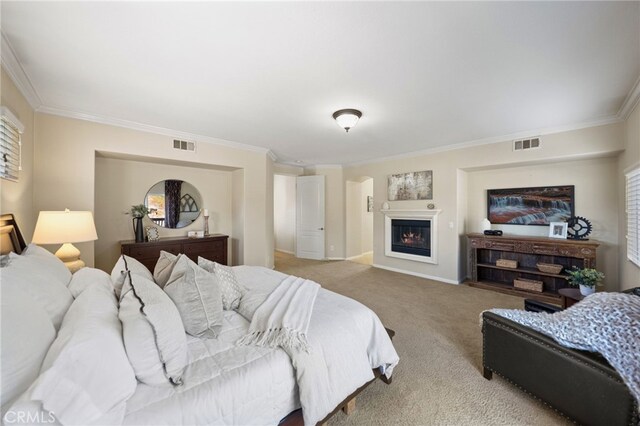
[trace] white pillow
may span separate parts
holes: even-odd
[[[222,301],[217,282],[216,276],[199,267],[186,256],[182,255],[178,259],[164,290],[174,302],[180,314],[185,329],[188,334],[198,337],[209,338],[216,338],[222,327],[223,316]]]
[[[198,257],[198,266],[199,266],[207,271],[216,275],[221,294],[223,306],[223,309],[228,310],[233,310],[237,309],[244,291],[239,284],[231,267],[225,266],[201,257]]]
[[[51,346],[43,363],[40,375],[11,410],[18,411],[23,404],[40,400],[42,411],[54,413],[60,424],[89,424],[112,412],[120,412],[124,415],[122,408],[134,392],[137,384],[133,370],[127,358],[122,339],[122,327],[118,317],[117,302],[111,291],[103,286],[96,285],[85,289],[77,298],[69,309],[57,337]]]
[[[67,287],[68,282],[63,283],[57,279],[48,261],[44,260],[45,256],[35,255],[26,256],[11,253],[9,266],[1,269],[3,282],[14,283],[22,287],[31,295],[35,302],[41,306],[49,316],[56,330],[60,327],[63,318],[73,300],[72,294]],[[56,261],[66,267],[55,257]]]
[[[44,310],[32,298],[19,282],[9,282],[5,280],[4,268],[0,270],[1,279],[1,342],[0,350],[1,370],[1,386],[0,397],[3,413],[6,404],[11,402],[26,390],[38,376],[43,361],[56,334],[53,324]]]
[[[162,288],[165,286],[177,261],[178,256],[168,252],[161,250],[159,258],[155,266],[153,275],[155,283]]]
[[[149,270],[141,263],[135,259],[122,254],[112,269],[111,276],[112,282],[117,296],[120,297],[122,287],[127,274],[126,271],[131,271],[131,272],[144,277],[152,281],[153,281],[153,276]]]
[[[131,272],[126,277],[122,292],[119,316],[123,326],[123,336],[127,354],[138,380],[149,385],[157,386],[174,384],[178,385],[182,384],[182,376],[188,361],[186,335],[179,313],[171,299],[153,281]]]
[[[62,261],[53,254],[47,250],[34,244],[29,244],[21,255],[22,257],[35,258],[40,263],[42,268],[48,272],[46,273],[66,286],[70,282],[72,274]]]
[[[68,288],[74,298],[76,298],[85,290],[95,285],[102,286],[113,294],[115,292],[110,275],[101,270],[93,268],[82,268],[74,273],[70,282]]]

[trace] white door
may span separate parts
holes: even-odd
[[[325,255],[325,236],[324,232],[325,224],[325,183],[324,176],[302,176],[297,178],[296,187],[296,224],[297,222],[296,233],[296,256],[300,258],[313,259],[324,259]]]

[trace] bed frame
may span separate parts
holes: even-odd
[[[0,254],[4,255],[13,251],[20,255],[26,246],[26,245],[13,214],[5,214],[0,216]]]

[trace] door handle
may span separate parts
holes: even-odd
[[[322,227],[320,228],[317,229],[319,230],[324,230],[324,228]]]

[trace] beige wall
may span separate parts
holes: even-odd
[[[233,240],[232,191],[232,172],[190,167],[108,158],[97,156],[95,162],[95,223],[99,238],[94,244],[95,254],[95,266],[109,272],[115,263],[120,252],[120,240],[133,240],[132,217],[123,213],[128,211],[131,205],[144,203],[145,196],[150,187],[160,181],[167,179],[180,179],[193,185],[200,193],[203,202],[199,209],[209,209],[209,232],[229,235]],[[158,227],[160,236],[184,236],[190,230],[204,230],[204,220],[201,214],[192,225],[179,229],[169,229]],[[144,226],[155,226],[150,219],[144,218]],[[228,260],[233,261],[231,254]]]
[[[236,209],[241,203],[244,211],[244,236],[251,241],[242,244],[243,263],[271,267],[273,246],[272,195],[270,179],[271,167],[266,153],[238,149],[211,143],[199,142],[195,153],[172,149],[172,138],[168,136],[46,114],[37,113],[35,119],[35,135],[36,145],[35,156],[34,197],[36,210],[60,210],[66,207],[75,210],[95,210],[95,154],[99,152],[143,157],[162,163],[170,164],[174,162],[189,163],[195,167],[225,167],[243,170],[242,187],[233,186],[235,195],[237,190],[243,192],[241,201],[234,203]],[[94,242],[77,244],[87,265],[94,266]]]
[[[27,243],[31,241],[37,218],[37,214],[34,208],[33,178],[34,174],[34,112],[3,68],[0,73],[0,104],[8,108],[21,122],[25,127],[25,132],[21,135],[22,151],[22,169],[19,174],[18,183],[0,178],[0,214],[13,213]]]
[[[296,178],[292,176],[275,174],[274,177],[274,221],[275,249],[289,253],[295,253],[296,221]]]
[[[626,121],[624,127],[625,133],[624,138],[625,146],[625,150],[620,156],[618,160],[618,171],[617,175],[619,192],[619,199],[618,208],[620,225],[619,230],[619,272],[620,288],[625,289],[640,286],[640,267],[631,262],[627,257],[626,237],[626,216],[625,212],[626,208],[625,189],[625,173],[636,167],[640,167],[640,102],[635,108]]]
[[[590,220],[593,226],[593,232],[589,238],[597,240],[601,243],[597,251],[597,268],[605,273],[606,277],[604,282],[606,290],[618,290],[618,218],[615,213],[618,202],[618,192],[611,189],[616,187],[617,180],[616,175],[617,161],[615,157],[603,158],[509,168],[477,171],[468,173],[468,200],[465,227],[470,232],[481,232],[480,221],[487,216],[487,207],[486,190],[491,189],[537,186],[575,185],[575,213]],[[499,225],[493,225],[492,229],[500,229],[509,234],[548,236],[549,226]]]
[[[359,176],[373,176],[375,209],[374,218],[374,264],[380,266],[454,283],[462,281],[466,276],[466,262],[465,233],[472,230],[465,227],[466,215],[472,201],[482,196],[466,188],[473,180],[466,175],[483,170],[499,170],[506,167],[516,170],[520,167],[538,166],[540,170],[552,163],[572,162],[581,159],[616,155],[623,149],[624,127],[620,123],[543,136],[543,148],[522,152],[513,152],[511,141],[392,159],[344,168],[344,179],[357,181]],[[432,201],[403,201],[389,202],[392,209],[426,209],[427,204],[433,202],[441,212],[438,219],[438,265],[433,265],[386,257],[384,253],[384,224],[380,206],[387,198],[387,175],[419,170],[433,170],[434,186]],[[587,171],[575,177],[568,168],[565,175],[557,178],[564,183],[585,187],[595,178],[584,179]],[[602,215],[617,216],[617,202],[614,195],[614,205],[601,205]],[[609,265],[617,263],[617,255],[609,250],[604,255]],[[598,171],[612,172],[610,159],[598,166]],[[616,192],[613,184],[608,192]],[[608,227],[605,232],[610,239],[610,231]],[[513,232],[523,233],[517,229]]]
[[[232,226],[232,237],[230,237],[229,244],[231,247],[231,264],[235,266],[244,264],[244,247],[245,225],[245,199],[244,195],[245,189],[245,176],[244,169],[238,169],[233,172],[232,183],[232,215],[233,219]]]
[[[325,175],[325,256],[329,259],[345,259],[345,249],[345,184],[342,167],[313,167],[305,169],[305,175]]]

